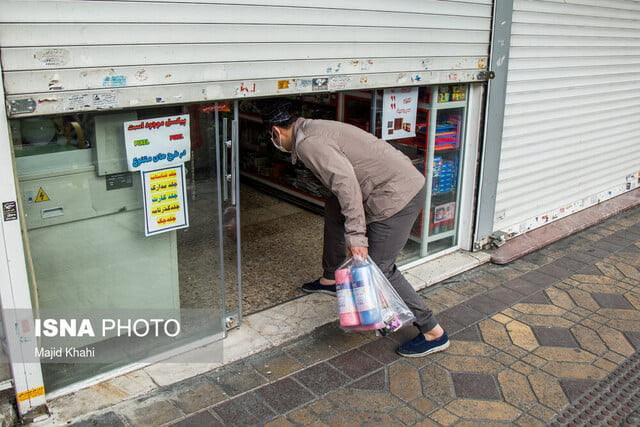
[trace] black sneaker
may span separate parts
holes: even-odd
[[[336,296],[336,284],[330,285],[324,285],[320,284],[320,279],[303,284],[301,288],[303,292],[310,293],[324,293],[330,295]]]
[[[450,344],[446,331],[441,337],[434,340],[427,340],[421,332],[413,339],[404,343],[398,347],[397,352],[400,355],[406,357],[422,357],[437,352],[442,351],[449,347]]]

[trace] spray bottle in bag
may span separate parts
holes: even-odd
[[[352,281],[350,271],[348,268],[335,271],[337,297],[338,301],[339,315],[340,325],[344,327],[347,326],[355,326],[360,324],[360,321],[355,303],[352,286]]]
[[[361,325],[368,325],[377,323],[382,321],[381,311],[377,295],[377,289],[374,283],[370,265],[369,264],[351,268],[351,272],[353,280],[354,295],[360,321]]]

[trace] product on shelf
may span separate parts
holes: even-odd
[[[433,162],[432,192],[435,194],[439,194],[449,192],[455,190],[457,186],[458,157],[456,156],[454,160],[444,160],[442,156],[435,156]]]

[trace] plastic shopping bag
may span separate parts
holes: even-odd
[[[346,331],[380,330],[384,334],[398,330],[403,326],[412,323],[415,317],[371,258],[351,257],[336,270],[336,283],[340,325]]]

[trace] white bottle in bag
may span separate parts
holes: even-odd
[[[382,321],[381,312],[377,295],[377,290],[373,281],[373,277],[370,265],[350,268],[353,280],[354,297],[356,302],[356,306],[361,324],[366,325],[377,323]]]

